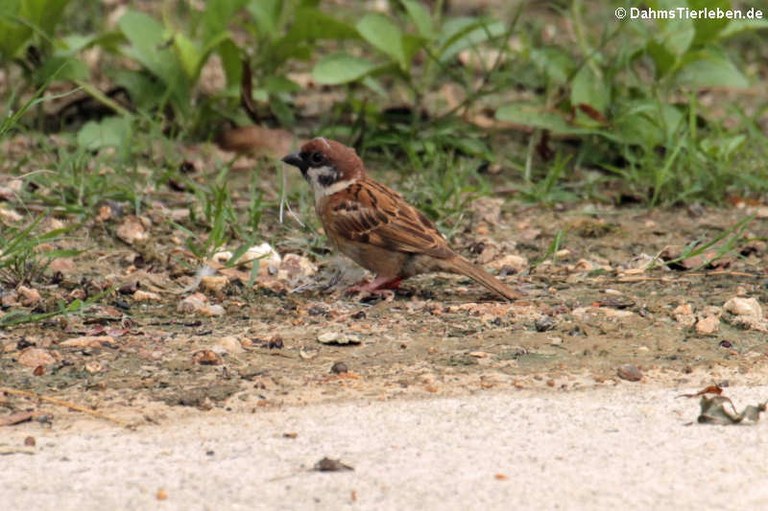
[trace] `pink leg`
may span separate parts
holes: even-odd
[[[346,293],[351,294],[357,293],[368,294],[388,294],[387,291],[397,289],[400,283],[403,279],[399,277],[394,278],[382,276],[377,276],[373,281],[366,283],[359,283],[347,289]]]

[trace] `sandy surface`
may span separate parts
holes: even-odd
[[[705,426],[696,424],[698,401],[675,396],[690,389],[654,388],[648,385],[624,384],[614,388],[571,391],[488,393],[460,398],[328,404],[240,414],[219,411],[186,413],[183,417],[168,416],[161,424],[129,431],[90,420],[56,424],[51,430],[32,423],[2,429],[1,445],[20,446],[27,435],[36,437],[35,453],[0,456],[0,501],[6,510],[175,509],[705,509],[768,508],[768,464],[764,463],[768,445],[764,421],[753,426]],[[728,393],[739,407],[768,397],[768,387],[728,388]],[[354,471],[320,473],[309,469],[326,455],[354,467]]]

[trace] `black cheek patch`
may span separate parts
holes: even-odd
[[[322,186],[327,187],[333,184],[338,181],[340,176],[338,171],[336,171],[326,174],[322,174],[318,176],[318,183]]]

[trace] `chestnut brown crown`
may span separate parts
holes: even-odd
[[[339,174],[338,179],[350,180],[363,177],[365,173],[363,162],[357,154],[354,149],[334,140],[327,139],[323,137],[317,137],[302,145],[299,152],[285,156],[282,161],[299,168],[305,177],[310,169],[317,168],[332,168]]]

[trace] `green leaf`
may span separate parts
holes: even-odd
[[[399,64],[402,70],[407,70],[408,64],[403,46],[402,34],[401,30],[384,15],[377,13],[368,13],[363,18],[356,26],[359,33],[367,42]]]
[[[673,70],[677,62],[677,57],[668,50],[667,47],[653,40],[649,40],[646,46],[647,51],[654,63],[656,70],[656,78],[661,78],[665,76]]]
[[[41,82],[56,79],[54,80],[70,81],[87,80],[90,72],[86,63],[79,59],[69,57],[53,56],[45,61],[43,65],[39,69],[35,70],[36,79]]]
[[[241,55],[240,50],[232,40],[228,39],[220,44],[217,50],[222,62],[222,66],[224,70],[228,89],[235,90],[239,90],[242,73]]]
[[[768,29],[768,19],[764,18],[763,19],[741,20],[732,20],[724,29],[720,34],[721,39],[729,38],[742,33]]]
[[[506,32],[507,27],[503,22],[480,19],[468,17],[461,17],[448,20],[444,23],[440,38],[440,60],[444,62],[454,57],[461,51],[502,35]]]
[[[99,122],[91,121],[85,124],[78,133],[77,138],[78,145],[87,150],[96,150],[107,147],[120,147],[124,144],[128,143],[132,132],[131,121],[129,118],[121,117],[108,117]]]
[[[372,72],[377,66],[373,63],[365,59],[342,53],[336,53],[323,58],[315,66],[312,73],[315,81],[320,84],[333,85],[347,83],[359,80]]]
[[[724,15],[722,18],[716,18],[696,19],[693,24],[695,31],[695,36],[693,42],[693,46],[700,46],[715,42],[718,36],[730,22]],[[688,0],[688,7],[692,10],[709,9],[718,11],[718,9],[724,14],[727,11],[733,9],[730,0]]]
[[[602,79],[596,76],[591,67],[584,65],[574,78],[571,88],[571,105],[576,106],[580,104],[585,104],[604,114],[610,101],[610,93]]]
[[[563,116],[557,113],[547,111],[539,105],[520,103],[514,103],[503,106],[496,111],[496,118],[502,121],[509,122],[539,129],[545,129],[557,134],[592,134],[596,133],[594,130],[575,128],[568,123]]]
[[[153,18],[148,15],[134,11],[127,11],[118,22],[119,27],[132,46],[123,51],[127,56],[134,59],[163,82],[167,89],[170,98],[178,109],[188,107],[191,90],[190,80],[180,60],[173,51],[175,45],[167,36],[163,26]]]
[[[11,58],[17,55],[19,51],[23,49],[34,33],[33,27],[38,29],[48,36],[52,36],[55,28],[61,19],[63,12],[70,0],[0,0],[0,60]]]
[[[687,55],[675,77],[675,83],[686,86],[693,88],[720,87],[732,87],[741,88],[748,87],[749,81],[725,54],[712,50],[703,50]]]
[[[557,84],[562,84],[566,83],[574,68],[573,58],[561,49],[554,47],[546,47],[539,49],[532,49],[530,54],[532,62],[538,69],[544,73],[550,83]]]
[[[621,142],[649,147],[654,147],[660,145],[665,145],[675,137],[684,118],[683,114],[675,107],[671,105],[651,100],[639,100],[631,102],[623,103],[623,108],[616,116],[614,122],[616,136]]]
[[[32,35],[32,29],[15,18],[20,17],[21,4],[21,0],[2,0],[0,3],[0,60],[9,60],[17,54],[22,47]]]
[[[354,26],[339,20],[313,7],[303,7],[296,10],[294,22],[286,38],[293,41],[310,41],[322,39],[338,40],[355,39],[359,39],[360,35]]]
[[[131,45],[126,53],[137,61],[151,72],[168,83],[173,77],[176,68],[172,56],[168,50],[164,34],[164,28],[158,21],[146,14],[130,10],[122,16],[118,22],[119,27]]]
[[[64,10],[69,2],[69,0],[22,0],[20,13],[21,17],[40,29],[48,36],[52,36],[56,26],[61,19]]]
[[[283,8],[283,0],[252,0],[247,4],[247,9],[253,18],[259,35],[267,37],[271,39],[274,38],[278,31],[280,23],[280,19]]]
[[[429,10],[420,2],[413,0],[401,0],[401,1],[407,12],[410,19],[416,27],[419,34],[424,38],[430,40],[434,38],[435,32],[434,24]]]
[[[203,55],[195,42],[182,33],[178,33],[173,36],[174,47],[177,53],[180,62],[185,73],[188,78],[193,79],[197,77],[198,66],[200,66]]]
[[[246,5],[247,0],[208,0],[205,4],[205,9],[202,17],[203,37],[204,44],[216,37],[221,33],[227,31],[228,27],[239,10]]]

